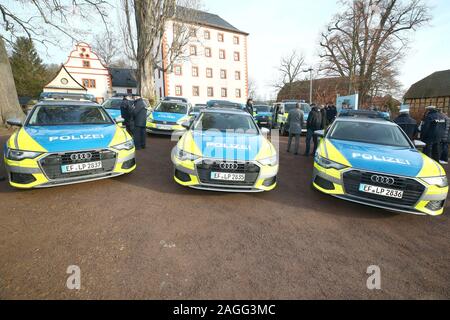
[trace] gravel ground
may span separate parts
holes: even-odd
[[[173,143],[168,138],[148,137],[148,149],[138,153],[138,169],[132,174],[112,179],[49,189],[16,191],[5,182],[0,182],[0,299],[275,299],[400,299],[450,299],[450,222],[447,215],[435,218],[391,213],[338,200],[311,190],[312,159],[285,153],[286,140],[282,137],[279,182],[278,188],[272,192],[260,194],[233,194],[205,192],[184,188],[173,182],[170,153]],[[381,267],[381,290],[371,291],[366,288],[367,269],[371,264]],[[66,289],[67,267],[75,264],[81,268],[81,291]],[[4,134],[0,139],[2,147],[7,138]]]

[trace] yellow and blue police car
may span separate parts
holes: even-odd
[[[443,213],[448,192],[448,183],[446,174],[441,165],[415,149],[424,145],[419,141],[412,142],[398,125],[381,117],[376,113],[360,111],[348,111],[337,119],[326,132],[321,131],[316,133],[322,138],[315,156],[313,179],[313,186],[321,192],[349,201],[393,211],[425,215],[437,216]]]
[[[8,174],[10,185],[17,188],[24,188],[49,187],[95,180],[118,176],[132,171],[136,168],[134,143],[132,138],[120,124],[111,118],[102,106],[89,101],[61,100],[53,99],[40,101],[26,117],[25,121],[9,120],[8,123],[19,128],[7,141],[4,156],[5,163]]]
[[[192,118],[192,106],[187,100],[183,98],[165,97],[148,116],[146,126],[146,131],[151,134],[164,135],[171,135],[175,133],[184,133],[185,129],[182,125],[182,123]]]
[[[237,192],[260,192],[273,190],[277,185],[278,161],[278,155],[274,147],[265,136],[268,129],[260,129],[252,116],[245,111],[237,109],[217,108],[212,107],[202,110],[199,116],[192,122],[183,124],[188,129],[182,137],[172,152],[172,160],[174,167],[174,179],[178,184],[193,188],[214,191]]]

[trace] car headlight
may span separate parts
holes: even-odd
[[[35,152],[27,151],[12,149],[8,149],[6,153],[6,158],[10,160],[19,161],[23,160],[24,159],[34,159],[42,154],[41,152]]]
[[[423,181],[430,185],[434,185],[442,188],[448,186],[448,180],[446,176],[441,176],[439,177],[434,177],[426,178],[422,178]]]
[[[341,170],[347,167],[347,166],[341,164],[330,160],[319,155],[316,155],[315,159],[316,163],[323,167],[327,169],[331,169],[332,168],[337,170]]]
[[[193,161],[197,160],[199,157],[199,156],[192,154],[181,149],[176,148],[176,157],[182,161],[187,161],[185,160]]]
[[[125,150],[132,150],[134,147],[134,141],[132,140],[130,140],[118,145],[113,146],[112,148],[113,148],[120,151]]]
[[[259,160],[258,161],[261,165],[266,166],[276,166],[278,163],[278,157],[275,155],[273,156]]]

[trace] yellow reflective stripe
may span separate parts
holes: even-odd
[[[423,165],[421,170],[417,176],[418,177],[435,177],[443,175],[445,172],[439,164],[438,164],[433,160],[427,156],[425,154],[421,153],[423,160]]]
[[[337,149],[328,139],[324,139],[326,146],[325,145],[328,156],[328,159],[346,166],[351,167],[351,165],[348,161]]]
[[[337,179],[341,179],[341,172],[333,168],[327,169],[326,169],[322,167],[316,163],[314,163],[314,167],[319,171],[325,173],[325,174]]]
[[[263,184],[265,180],[266,179],[259,179],[255,185],[255,188],[258,189],[266,191],[270,191],[276,188],[277,184],[276,182],[272,185],[268,187],[264,186]]]
[[[258,153],[255,158],[255,160],[259,160],[268,158],[273,156],[276,154],[275,149],[271,143],[265,138],[263,138],[262,141],[262,145],[259,152]]]
[[[327,158],[327,153],[325,139],[321,139],[320,141],[319,148],[319,155],[323,157]]]
[[[198,156],[202,156],[202,153],[195,142],[191,132],[187,131],[183,136],[178,143],[178,148],[183,150],[187,152]]]
[[[198,185],[199,183],[198,178],[196,176],[192,175],[190,175],[191,181],[187,182],[184,182],[180,180],[174,176],[174,180],[179,184],[185,186],[191,186]]]
[[[37,161],[39,158],[35,159],[26,159],[19,161],[15,161],[7,159],[6,158],[5,164],[9,166],[23,167],[26,168],[39,168],[38,162]]]
[[[109,146],[115,146],[126,142],[127,138],[127,134],[125,133],[125,129],[116,126],[116,131],[112,140]]]
[[[430,201],[420,201],[416,207],[414,208],[417,210],[423,213],[425,213],[432,216],[438,216],[443,214],[444,210],[444,208],[441,209],[437,211],[432,211],[426,208],[426,207]]]
[[[441,187],[435,186],[429,186],[427,191],[426,195],[436,195],[447,194],[449,190],[449,187],[439,188]]]
[[[43,184],[47,182],[49,182],[48,181],[44,175],[45,174],[33,174],[33,175],[35,178],[37,180],[29,184],[19,184],[11,182],[10,183],[11,186],[16,188],[25,189],[29,189]]]
[[[47,150],[45,149],[40,145],[27,133],[25,129],[24,130],[23,128],[18,131],[17,136],[17,140],[18,144],[17,148],[23,150],[30,151],[43,152],[47,152]]]
[[[17,131],[15,132],[14,132],[8,140],[7,143],[7,147],[10,148],[14,149],[18,149],[18,145],[17,147],[16,142]]]
[[[344,191],[342,186],[338,184],[333,184],[335,189],[333,190],[326,190],[322,188],[315,183],[313,183],[313,186],[318,190],[326,194],[336,195],[340,195],[344,194]]]
[[[191,170],[195,170],[195,165],[193,161],[188,160],[182,161],[175,156],[172,157],[172,158],[176,165],[184,167]]]
[[[156,128],[156,124],[155,123],[147,122],[147,125],[145,125],[149,128]]]

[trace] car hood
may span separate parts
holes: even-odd
[[[152,112],[153,120],[157,121],[170,122],[176,122],[185,117],[186,117],[186,114],[171,113],[159,112]]]
[[[249,161],[256,160],[266,142],[262,136],[257,134],[251,135],[233,133],[211,132],[188,132],[193,138],[195,144],[202,156],[206,158],[221,159],[229,161]]]
[[[415,149],[389,146],[385,146],[355,142],[335,140],[330,140],[334,146],[347,160],[353,168],[358,169],[396,175],[416,177],[422,169],[424,162],[422,154]],[[333,160],[331,154],[329,160]]]
[[[115,124],[110,124],[106,125],[96,125],[64,126],[40,126],[26,127],[24,129],[29,136],[43,148],[49,152],[60,152],[95,149],[100,149],[109,147],[116,133],[117,127]]]

